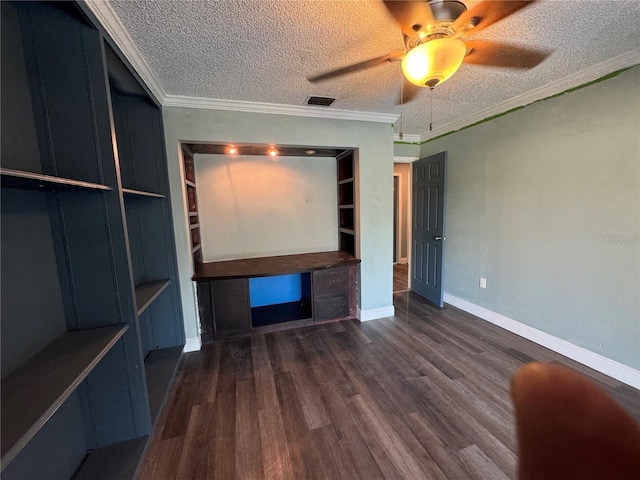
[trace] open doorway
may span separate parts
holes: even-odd
[[[394,161],[394,244],[393,259],[394,263],[393,270],[393,289],[394,293],[406,291],[410,289],[409,267],[411,236],[410,206],[411,164],[411,159],[403,159],[403,161]]]

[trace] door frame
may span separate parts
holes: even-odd
[[[399,174],[394,173],[393,177],[394,179],[394,237],[394,245],[395,249],[394,264],[399,264],[402,258],[401,253],[401,240],[402,234],[401,230],[402,208],[402,193],[401,178]]]
[[[419,156],[394,156],[393,163],[408,164],[408,188],[406,193],[407,197],[407,227],[406,231],[407,241],[407,255],[406,259],[408,267],[408,290],[411,290],[411,274],[412,242],[412,186],[413,170],[412,163],[420,158]],[[400,182],[400,198],[401,200],[404,193],[402,190],[402,182]],[[400,203],[399,211],[399,215],[402,215],[402,207]],[[393,240],[398,242],[398,249],[399,247],[400,239],[398,238]],[[400,257],[401,260],[406,257]],[[393,176],[396,176],[395,171]]]

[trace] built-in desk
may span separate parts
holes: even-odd
[[[310,308],[308,318],[297,321],[296,325],[326,322],[354,318],[356,314],[358,258],[347,252],[341,251],[326,252],[255,258],[203,263],[196,266],[196,271],[192,279],[197,282],[198,300],[203,344],[215,340],[244,336],[250,334],[253,327],[249,290],[249,278],[303,273],[308,275],[310,298],[303,298],[302,303],[308,302]],[[273,315],[279,314],[276,308]]]

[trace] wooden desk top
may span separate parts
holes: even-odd
[[[358,264],[360,260],[348,252],[340,251],[325,252],[265,257],[243,259],[204,263],[197,265],[195,274],[192,276],[192,280],[228,279],[237,278],[249,278],[291,274],[308,272],[342,266]]]

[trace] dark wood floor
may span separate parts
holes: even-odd
[[[349,321],[257,335],[245,340],[204,346],[202,351],[186,354],[142,467],[140,479],[385,479],[513,479],[517,460],[513,416],[508,390],[510,376],[519,366],[532,360],[561,362],[585,373],[619,400],[636,418],[640,419],[638,391],[452,307],[436,310],[408,291],[395,297],[396,317],[362,323]]]
[[[393,269],[393,289],[394,293],[402,292],[408,290],[408,264],[394,264]]]

